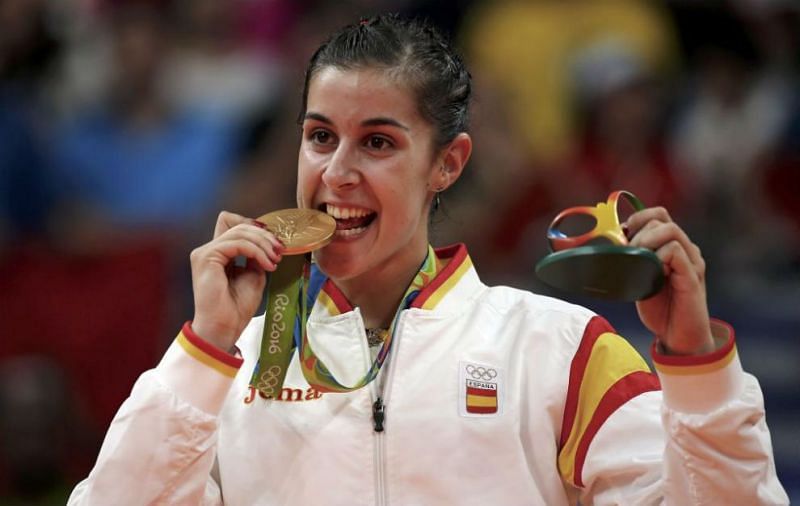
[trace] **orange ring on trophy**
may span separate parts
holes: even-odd
[[[593,207],[587,206],[579,206],[566,209],[557,215],[551,223],[547,233],[551,251],[560,251],[584,245],[598,238],[605,238],[613,244],[620,246],[628,245],[628,241],[619,219],[618,205],[620,197],[624,197],[636,211],[644,209],[644,204],[633,194],[627,191],[619,190],[611,193],[606,202],[602,202]],[[557,227],[567,218],[580,215],[591,216],[595,221],[595,225],[592,230],[577,236],[567,236]]]

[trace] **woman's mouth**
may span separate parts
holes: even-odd
[[[335,219],[336,223],[335,237],[350,237],[355,236],[365,231],[369,225],[373,222],[378,213],[365,208],[341,206],[330,204],[325,204],[322,210]]]

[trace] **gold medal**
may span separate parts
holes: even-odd
[[[270,212],[256,219],[265,224],[268,230],[274,234],[285,246],[284,255],[290,255],[303,254],[325,246],[332,240],[336,227],[335,219],[326,213],[311,209],[286,209]]]

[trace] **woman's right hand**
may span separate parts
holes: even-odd
[[[193,331],[200,337],[223,350],[229,351],[256,311],[261,300],[266,282],[266,273],[274,271],[282,258],[283,244],[259,222],[233,213],[222,211],[217,220],[213,240],[193,250],[190,255],[195,312],[191,326]],[[233,265],[237,256],[247,258],[246,266]]]

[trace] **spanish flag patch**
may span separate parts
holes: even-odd
[[[467,390],[466,401],[466,411],[470,413],[489,414],[497,412],[497,388],[496,384],[490,383],[483,383],[471,380],[467,380],[466,385]]]
[[[461,390],[459,411],[464,416],[491,416],[501,414],[502,403],[501,388],[502,374],[498,367],[483,364],[460,362],[460,380]]]

